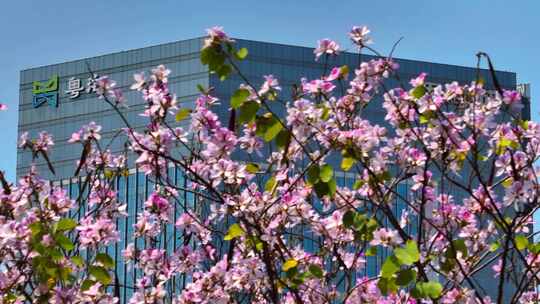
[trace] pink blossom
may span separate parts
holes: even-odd
[[[209,47],[219,45],[224,42],[228,42],[229,43],[234,42],[234,40],[228,37],[226,33],[223,31],[223,27],[219,26],[215,26],[211,28],[206,30],[206,31],[208,35],[204,42],[203,49]]]
[[[302,87],[304,91],[304,92],[312,94],[327,94],[333,91],[335,87],[335,85],[328,81],[326,81],[321,79],[317,79],[309,82],[303,82]]]
[[[229,303],[237,301],[317,304],[322,303],[494,303],[484,292],[466,283],[470,276],[481,272],[523,287],[514,298],[515,302],[538,303],[535,274],[540,271],[540,257],[534,248],[532,227],[539,186],[540,124],[507,116],[521,104],[518,91],[505,91],[500,95],[489,93],[481,82],[442,84],[417,96],[415,88],[427,85],[425,72],[408,81],[413,89],[391,88],[389,79],[400,66],[390,58],[379,58],[356,64],[352,78],[346,81],[348,68],[335,67],[327,74],[313,80],[301,79],[302,87],[293,89],[293,100],[272,101],[281,89],[278,79],[268,74],[258,90],[244,83],[239,87],[249,92],[248,101],[259,108],[251,122],[225,121],[224,108],[207,87],[195,98],[187,130],[173,123],[179,105],[168,79],[173,73],[163,65],[153,68],[147,77],[136,73],[132,87],[142,95],[141,123],[116,136],[114,143],[102,140],[101,127],[92,122],[75,132],[69,141],[84,144],[85,161],[79,178],[83,188],[67,191],[65,183],[50,182],[39,177],[38,164],[30,163],[28,172],[18,172],[17,184],[2,179],[0,186],[0,293],[16,304],[44,298],[52,303],[116,303],[117,286],[131,289],[129,303]],[[233,41],[219,27],[208,30],[203,52],[228,54],[234,50]],[[41,133],[34,139],[21,130],[20,148],[35,157],[50,151],[54,143],[48,133]],[[388,267],[387,261],[405,241],[419,250],[419,260],[412,265]],[[96,79],[97,92],[110,103],[123,100],[121,92],[108,77]],[[363,49],[370,41],[367,27],[354,27],[349,34],[354,44]],[[315,53],[317,57],[339,54],[339,46],[331,40],[322,40]],[[406,284],[387,285],[407,271],[414,270],[419,278]],[[136,199],[131,192],[137,184],[150,192],[140,200],[128,208],[124,201]],[[264,123],[274,109],[286,125],[274,127]],[[72,271],[68,280],[49,278],[51,268]],[[146,185],[128,169],[134,166],[149,176]],[[421,295],[421,284],[429,284],[438,295]],[[114,267],[109,269],[103,254],[119,257]],[[365,264],[374,261],[384,270],[376,274]],[[67,250],[62,234],[74,241],[75,249]],[[501,252],[507,252],[509,263],[503,270]],[[280,133],[266,144],[263,140],[269,132]],[[72,231],[66,218],[77,219],[77,227]],[[518,251],[521,234],[530,242]],[[121,275],[136,276],[124,287]],[[105,271],[111,276],[111,283],[104,284]],[[116,142],[127,143],[127,152]],[[247,115],[242,107],[237,114]]]
[[[122,251],[122,255],[125,261],[130,261],[134,259],[135,257],[136,252],[135,251],[135,247],[133,243],[131,243],[126,246],[126,248]]]
[[[341,77],[341,68],[339,67],[334,67],[331,71],[329,75],[323,80],[327,81],[333,81]]]
[[[250,124],[245,126],[243,130],[244,134],[243,136],[238,138],[238,142],[240,143],[240,147],[250,154],[254,152],[259,152],[259,150],[263,147],[263,143],[261,139],[257,136],[256,135],[256,125],[254,124]]]
[[[370,31],[367,27],[368,26],[353,26],[353,27],[349,33],[349,36],[352,42],[358,46],[360,48],[372,43],[372,39],[367,35],[371,32]]]
[[[153,192],[145,203],[145,207],[151,210],[151,212],[154,212],[159,215],[160,219],[167,222],[169,219],[171,211],[171,206],[168,200],[164,197],[158,193],[154,192],[154,194]]]
[[[113,88],[116,86],[116,82],[112,80],[107,76],[101,76],[95,80],[95,86],[96,94],[97,94],[99,98],[103,98],[112,93]]]
[[[21,134],[19,139],[18,146],[19,148],[23,148],[29,145],[30,144],[29,137],[29,133],[26,131]]]
[[[258,93],[261,96],[266,94],[272,91],[278,91],[282,90],[277,79],[272,75],[267,75],[263,77],[265,78],[265,80],[261,88]]]
[[[55,211],[59,214],[63,214],[68,213],[70,209],[74,207],[74,200],[70,199],[66,190],[59,187],[55,187],[51,192],[51,193],[47,198],[48,207]]]
[[[38,138],[35,142],[35,150],[40,151],[47,151],[50,147],[54,145],[52,138],[53,137],[46,132],[47,131],[43,131],[39,133],[39,137]]]
[[[88,125],[84,125],[78,132],[73,133],[69,141],[67,142],[73,143],[82,141],[93,140],[99,141],[101,138],[100,132],[102,128],[101,126],[92,121]]]
[[[134,224],[135,236],[140,237],[142,236],[155,237],[161,232],[160,221],[157,215],[145,210],[141,213],[138,214],[136,223]]]
[[[80,225],[76,228],[79,232],[79,237],[82,248],[89,247],[95,247],[99,245],[106,245],[119,240],[119,234],[117,230],[114,222],[109,218],[103,217],[96,219],[90,217],[86,217],[80,221]]]
[[[135,83],[131,85],[130,89],[140,91],[144,90],[142,89],[147,85],[146,80],[144,72],[140,72],[142,73],[136,73],[133,75],[135,82]]]
[[[497,277],[499,276],[502,270],[502,259],[498,259],[497,263],[492,266],[493,271],[495,272],[495,275],[493,276]]]
[[[114,99],[117,105],[118,104],[123,106],[127,106],[125,104],[125,98],[121,89],[117,88],[115,88],[111,91],[111,95]]]
[[[503,90],[503,102],[508,105],[513,109],[515,110],[519,110],[523,108],[523,104],[521,102],[522,97],[520,93],[516,91],[512,90]]]
[[[340,50],[340,47],[336,42],[329,39],[323,39],[318,41],[318,45],[316,49],[314,51],[315,56],[317,61],[321,55],[338,55]]]
[[[401,243],[402,241],[396,230],[389,229],[385,228],[378,228],[373,234],[373,240],[370,241],[370,245],[375,246],[381,245],[385,247],[392,247],[397,245]]]
[[[47,234],[45,235],[44,235],[41,241],[44,246],[49,247],[53,245],[54,243],[54,239],[50,236],[52,235]]]
[[[153,69],[152,70],[152,76],[153,81],[158,81],[162,83],[168,83],[168,76],[170,75],[171,71],[172,70],[167,69],[164,65],[160,65]],[[140,76],[136,77],[134,75],[136,82]]]
[[[417,77],[410,80],[410,84],[414,87],[416,87],[423,86],[425,82],[425,78],[427,77],[427,73],[419,73],[421,74]]]

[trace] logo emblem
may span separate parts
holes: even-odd
[[[58,88],[59,78],[56,74],[49,79],[49,80],[44,82],[34,81],[33,83],[33,87],[32,91],[33,95],[33,99],[32,103],[34,108],[38,107],[45,103],[49,103],[49,106],[56,107],[58,106]]]

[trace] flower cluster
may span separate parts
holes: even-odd
[[[75,175],[82,186],[73,198],[62,187],[39,178],[37,160],[42,156],[53,171],[49,155],[55,142],[45,131],[35,139],[23,132],[19,146],[32,152],[31,170],[14,186],[0,177],[0,292],[5,303],[39,302],[64,303],[117,303],[121,288],[130,289],[128,303],[504,303],[538,303],[536,284],[540,278],[540,243],[534,240],[533,215],[540,207],[537,163],[540,153],[540,124],[521,118],[522,98],[513,88],[496,88],[496,94],[479,79],[463,85],[457,82],[427,87],[430,75],[422,73],[393,89],[388,86],[398,79],[399,64],[393,59],[379,56],[353,66],[323,67],[324,74],[314,79],[302,78],[290,89],[274,75],[266,75],[256,88],[235,64],[248,56],[246,49],[235,49],[235,42],[219,27],[210,28],[201,51],[201,62],[225,81],[233,68],[243,82],[232,96],[230,105],[210,88],[198,87],[201,93],[188,108],[180,105],[169,87],[170,70],[161,65],[146,73],[135,74],[132,88],[143,96],[145,125],[132,126],[123,113],[125,150],[118,154],[112,137],[93,121],[83,127],[68,139],[83,148]],[[139,188],[133,204],[125,205],[128,197],[118,180],[136,178],[127,165],[133,164],[146,175],[145,198]],[[122,97],[112,80],[105,76],[95,79],[96,93],[118,111]],[[348,35],[359,51],[370,51],[370,29],[354,26]],[[334,40],[322,39],[314,52],[315,58],[340,56],[341,48]],[[479,280],[489,274],[497,288]],[[109,248],[122,257],[114,260]],[[122,275],[133,279],[120,281]]]

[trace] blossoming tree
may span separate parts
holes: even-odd
[[[520,118],[521,96],[516,92],[501,89],[494,78],[497,94],[487,95],[482,78],[470,84],[451,83],[427,89],[424,73],[409,81],[410,87],[386,88],[385,80],[396,76],[397,63],[371,49],[367,27],[354,27],[349,34],[358,51],[372,51],[379,57],[355,66],[331,67],[318,79],[300,81],[290,97],[282,96],[279,80],[269,74],[261,87],[255,87],[237,66],[249,54],[218,27],[210,29],[201,53],[201,62],[224,81],[233,72],[244,81],[229,101],[212,97],[212,88],[201,88],[194,109],[179,108],[174,93],[168,90],[168,69],[162,65],[151,71],[150,77],[138,73],[131,89],[139,91],[147,104],[142,114],[149,121],[144,131],[133,128],[122,112],[125,99],[113,80],[106,77],[95,79],[96,93],[116,111],[125,124],[124,134],[131,153],[112,154],[101,141],[100,126],[92,122],[73,134],[70,143],[79,144],[82,152],[75,175],[84,176],[86,191],[72,198],[61,187],[42,179],[34,168],[13,185],[0,176],[0,295],[2,303],[118,303],[120,288],[132,289],[131,303],[539,303],[536,285],[540,268],[540,244],[534,242],[530,224],[539,199],[536,162],[540,147],[540,125]],[[144,240],[144,249],[128,243],[121,260],[115,261],[103,250],[120,239],[116,220],[128,215],[114,185],[115,177],[128,174],[127,160],[130,156],[153,182],[153,188],[134,224],[134,239]],[[34,159],[43,158],[55,172],[47,156],[53,152],[53,140],[45,131],[33,140],[26,134],[21,137],[20,148],[31,150]],[[141,274],[133,286],[122,286],[112,270],[114,263],[126,263]],[[374,125],[363,111],[375,98],[382,98],[387,122],[384,126]],[[339,56],[340,48],[336,42],[324,38],[315,51],[315,60],[327,62],[330,56]],[[189,179],[189,187],[181,189],[169,182],[168,167],[179,167]],[[164,227],[172,224],[183,233],[178,247],[172,249],[162,235]],[[378,275],[363,277],[368,256],[382,256],[386,257]],[[204,213],[179,198],[179,191],[193,191],[208,211]],[[336,186],[335,171],[344,171],[356,176],[353,187]],[[218,102],[229,104],[229,121],[221,121],[214,109]],[[488,291],[477,281],[477,274],[487,271],[495,283]],[[171,281],[180,274],[190,279],[183,290],[171,288]],[[407,206],[398,216],[390,202],[398,198]],[[185,129],[171,125],[171,118],[189,123]],[[171,209],[176,205],[185,211],[175,219]],[[286,110],[284,117],[277,116],[275,108],[281,104]],[[397,191],[399,184],[411,187],[408,195]],[[79,222],[69,216],[84,211]]]

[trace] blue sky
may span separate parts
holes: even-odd
[[[345,33],[354,25],[368,25],[372,30],[376,49],[387,53],[398,38],[404,37],[395,53],[397,57],[471,66],[475,65],[475,53],[480,50],[490,54],[497,69],[517,72],[519,82],[531,82],[533,95],[533,118],[538,119],[538,107],[534,105],[540,95],[536,89],[540,84],[539,58],[540,48],[539,31],[540,1],[464,0],[440,1],[269,1],[173,1],[147,0],[113,1],[109,0],[75,1],[71,0],[37,1],[20,0],[3,2],[0,17],[0,103],[6,103],[10,109],[6,112],[0,112],[0,169],[6,170],[9,178],[13,180],[15,172],[19,71],[26,68],[61,62],[203,35],[205,29],[213,25],[223,25],[228,33],[235,37],[315,47],[317,39],[328,37],[342,42],[343,46],[350,47]]]

